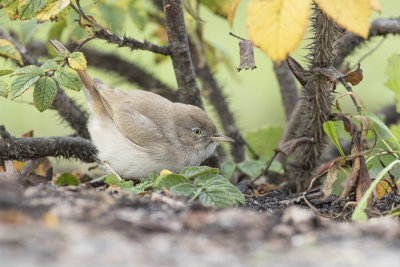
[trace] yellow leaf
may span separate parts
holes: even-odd
[[[160,172],[160,176],[165,175],[173,173],[172,172],[166,169],[164,169]]]
[[[12,42],[9,41],[4,39],[0,39],[0,56],[7,57],[12,59],[16,61],[19,65],[23,66],[23,63],[22,58],[19,52]]]
[[[70,4],[70,0],[58,0],[48,5],[43,9],[36,15],[36,20],[37,18],[38,23],[41,23],[48,20],[54,20],[60,12]]]
[[[230,28],[232,28],[233,22],[234,17],[236,9],[238,5],[241,0],[234,0],[234,1],[231,6],[230,10],[229,10],[227,18]]]
[[[76,70],[86,70],[87,66],[87,64],[85,56],[80,52],[73,52],[68,58],[68,63],[70,67]]]
[[[286,59],[287,55],[295,49],[299,43],[306,29],[310,12],[311,0],[271,0],[267,1],[259,0],[253,0],[248,3],[247,10],[246,23],[249,37],[253,41],[254,45],[260,48],[274,61],[278,62]]]
[[[15,1],[7,7],[5,11],[7,15],[8,15],[11,20],[15,20],[18,19],[19,16],[18,11],[18,1]]]
[[[381,12],[381,10],[380,1],[378,0],[370,0],[371,9],[376,11]]]
[[[377,184],[376,189],[376,195],[378,199],[380,199],[387,195],[388,193],[392,191],[393,186],[391,180],[387,178],[384,178]]]
[[[359,36],[366,38],[368,37],[369,29],[369,23],[368,19],[370,15],[371,11],[371,0],[313,0],[322,10],[326,14],[334,20],[337,24]]]

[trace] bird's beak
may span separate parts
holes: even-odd
[[[235,142],[235,140],[229,137],[218,134],[210,138],[212,141],[225,142]]]

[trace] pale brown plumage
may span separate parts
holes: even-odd
[[[195,106],[172,102],[160,96],[150,92],[139,90],[122,91],[106,85],[97,79],[93,79],[84,71],[78,71],[81,78],[89,107],[91,111],[88,127],[93,142],[99,150],[98,156],[103,162],[107,162],[117,173],[126,178],[144,177],[152,173],[158,173],[163,169],[168,169],[172,171],[178,171],[182,168],[189,165],[198,165],[213,153],[217,145],[217,141],[234,141],[230,138],[218,134],[215,125],[204,111]],[[59,54],[67,50],[58,40],[50,40],[51,43]]]

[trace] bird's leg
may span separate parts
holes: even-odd
[[[103,164],[105,166],[114,174],[115,174],[118,180],[122,180],[122,179],[116,171],[112,168],[108,162],[104,161]]]

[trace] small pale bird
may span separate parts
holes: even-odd
[[[123,178],[133,178],[146,177],[150,174],[159,174],[161,170],[166,169],[178,173],[184,166],[196,166],[212,155],[220,141],[234,142],[233,139],[219,134],[214,123],[204,111],[196,106],[179,103],[174,103],[156,94],[141,90],[122,91],[107,85],[98,79],[93,79],[84,71],[78,71],[82,81],[84,91],[90,111],[88,126],[92,141],[98,150],[98,158]],[[49,40],[59,54],[68,51],[58,40]]]

